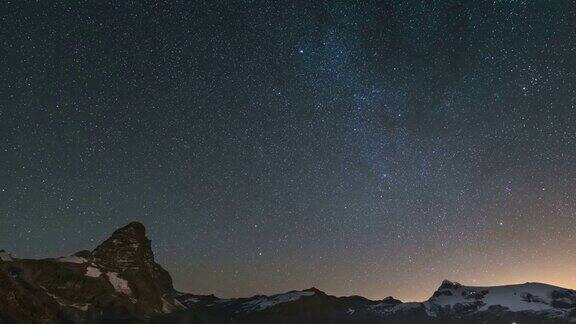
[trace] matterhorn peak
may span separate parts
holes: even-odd
[[[116,236],[120,235],[125,236],[132,236],[136,237],[145,238],[146,231],[145,227],[142,223],[134,221],[132,222],[131,222],[125,226],[118,229],[111,235],[113,236],[117,235]]]
[[[150,240],[146,237],[144,224],[137,222],[132,222],[127,225],[114,231],[110,237],[92,251],[96,262],[116,270],[121,271],[129,269],[137,269],[153,262],[154,257],[151,249]]]

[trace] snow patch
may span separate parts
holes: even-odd
[[[80,264],[85,263],[88,261],[84,258],[73,255],[71,255],[69,256],[61,257],[56,260],[59,262],[71,263]]]
[[[311,296],[316,293],[312,291],[294,291],[287,293],[269,296],[256,297],[256,298],[247,302],[242,305],[242,308],[246,309],[255,310],[263,310],[270,307],[280,304],[295,301],[305,296]]]
[[[448,306],[453,307],[458,304],[465,305],[480,304],[477,311],[486,311],[491,305],[498,305],[505,307],[514,312],[523,311],[536,311],[534,312],[547,311],[553,309],[551,305],[553,300],[552,296],[552,292],[565,289],[549,285],[537,283],[522,284],[490,287],[474,287],[460,286],[453,289],[440,289],[435,297],[432,297],[427,304],[438,305],[442,307]]]
[[[130,296],[131,296],[132,293],[127,281],[124,279],[119,277],[117,273],[113,272],[108,272],[107,274],[109,281],[117,292]]]
[[[177,308],[182,309],[187,309],[187,307],[179,301],[176,299],[174,299],[174,304]]]
[[[11,255],[3,250],[0,250],[0,260],[3,261],[13,261],[13,259]]]
[[[170,304],[165,298],[162,298],[162,312],[166,314],[171,313],[175,310],[175,309],[174,305]]]
[[[74,303],[76,304],[71,304],[68,306],[76,308],[83,311],[87,311],[89,306],[89,304],[82,304]]]
[[[188,297],[190,298],[187,298],[183,301],[191,303],[196,303],[200,301],[198,298],[192,297]]]
[[[51,293],[46,293],[51,297],[60,305],[66,307],[72,307],[78,309],[82,311],[87,311],[89,307],[90,304],[86,303],[68,303],[66,302],[61,298]],[[45,289],[44,287],[41,288]]]
[[[97,268],[89,266],[88,266],[86,270],[86,274],[85,275],[89,277],[93,277],[95,278],[100,277],[101,273],[101,271]]]

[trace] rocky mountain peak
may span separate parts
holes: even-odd
[[[97,247],[93,251],[94,260],[98,263],[116,271],[124,271],[130,269],[139,269],[149,267],[154,266],[154,257],[151,248],[150,240],[146,237],[144,225],[138,222],[132,222],[127,225],[115,231],[110,237]]]
[[[95,264],[103,268],[105,271],[118,273],[120,277],[128,279],[131,278],[133,283],[137,282],[142,283],[141,287],[148,286],[154,286],[155,294],[164,294],[173,292],[172,280],[168,272],[155,262],[150,240],[146,236],[146,230],[144,224],[137,222],[131,222],[125,226],[114,231],[111,236],[92,251],[92,259]]]
[[[325,293],[324,292],[320,290],[315,287],[313,287],[303,290],[305,292],[311,292],[317,295],[325,295]]]
[[[142,223],[134,221],[121,228],[116,230],[113,235],[119,233],[127,233],[140,237],[145,237],[146,231],[145,227]]]
[[[133,222],[113,232],[111,236],[92,251],[83,250],[65,257],[36,260],[14,259],[6,252],[0,250],[0,323],[4,323],[4,312],[7,308],[11,314],[7,323],[32,323],[35,318],[44,323],[84,322],[88,319],[98,317],[147,317],[168,313],[185,308],[173,299],[177,295],[173,288],[172,280],[168,272],[155,262],[150,240],[146,236],[144,224]],[[58,316],[62,316],[67,320],[60,320]],[[44,320],[48,316],[53,317],[48,320]]]
[[[395,305],[400,304],[403,302],[391,296],[389,296],[379,301],[382,303]]]
[[[147,240],[145,227],[142,223],[133,221],[126,225],[114,231],[110,238],[125,239],[131,239],[139,241]]]
[[[462,286],[460,283],[451,281],[449,280],[443,280],[438,290],[449,289],[457,289]]]

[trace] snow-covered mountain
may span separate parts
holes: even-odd
[[[576,291],[540,283],[532,283],[487,287],[477,287],[465,286],[445,280],[440,287],[425,304],[428,311],[433,314],[447,312],[462,314],[479,313],[493,311],[523,312],[539,314],[549,318],[563,318],[571,315],[576,306]]]
[[[489,287],[472,287],[445,280],[427,301],[404,303],[391,297],[380,300],[370,300],[359,296],[341,297],[331,296],[315,288],[266,296],[260,295],[248,298],[222,299],[212,295],[197,295],[174,291],[169,273],[156,263],[143,224],[133,222],[117,230],[105,241],[92,251],[82,251],[66,257],[39,260],[19,259],[0,249],[0,323],[148,323],[257,324],[261,323],[298,324],[316,323],[355,324],[473,324],[488,323],[493,324],[576,323],[576,291],[540,283],[530,283]]]
[[[402,323],[406,324],[417,323],[446,323],[489,323],[493,324],[530,323],[576,323],[576,291],[546,284],[534,283],[487,287],[472,287],[445,280],[429,300],[422,302],[410,302],[404,303],[391,297],[378,301],[369,300],[362,297],[340,297],[330,296],[314,288],[301,291],[293,291],[277,295],[235,299],[219,299],[213,296],[181,295],[178,299],[190,309],[194,307],[206,309],[216,316],[213,323],[225,323],[230,320],[239,323]],[[171,315],[173,319],[186,319],[187,312]]]

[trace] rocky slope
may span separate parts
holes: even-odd
[[[492,287],[471,287],[448,281],[444,281],[430,299],[421,303],[404,303],[391,297],[376,301],[357,296],[334,297],[314,288],[268,296],[261,295],[248,298],[221,299],[212,295],[194,295],[175,291],[169,273],[156,263],[143,224],[131,223],[115,231],[109,238],[92,251],[83,251],[62,258],[34,260],[15,258],[5,251],[0,250],[0,323],[123,323],[262,324],[267,323],[292,324],[323,323],[346,324],[474,324],[486,323],[497,324],[576,323],[576,291],[544,284],[534,283]]]

